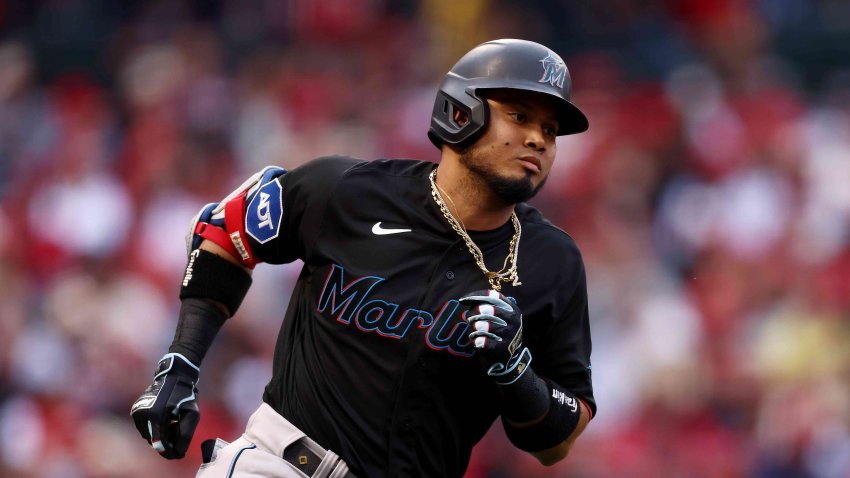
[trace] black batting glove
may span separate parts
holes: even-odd
[[[460,303],[470,308],[466,315],[466,319],[472,331],[468,336],[485,366],[487,374],[498,384],[505,385],[516,382],[528,367],[531,361],[531,355],[527,348],[522,345],[522,315],[515,300],[494,290],[483,290],[471,293],[460,299]]]
[[[180,353],[168,353],[160,360],[153,382],[133,404],[130,413],[139,432],[160,455],[168,459],[179,459],[184,457],[200,417],[197,401],[197,385],[200,369]]]

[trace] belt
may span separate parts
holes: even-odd
[[[349,470],[347,464],[335,453],[322,447],[278,413],[268,403],[263,403],[249,419],[245,435],[248,440],[256,444],[261,448],[281,457],[307,476],[311,478],[356,478],[354,474]]]
[[[308,437],[304,436],[286,447],[282,455],[285,460],[307,476],[313,478],[356,478],[354,474],[350,472],[346,463],[334,452],[324,449]]]

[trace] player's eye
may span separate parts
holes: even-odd
[[[517,112],[512,112],[508,114],[517,122],[522,124],[526,122],[527,121],[527,117],[525,113]]]
[[[551,125],[544,125],[543,130],[544,134],[551,137],[556,137],[557,135],[557,129],[555,126]]]

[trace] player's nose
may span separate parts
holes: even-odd
[[[526,134],[524,142],[525,146],[537,152],[543,152],[546,150],[547,146],[544,135],[541,129],[535,127],[531,127],[526,129]]]

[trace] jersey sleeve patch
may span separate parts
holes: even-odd
[[[283,211],[282,196],[282,186],[277,180],[273,179],[260,186],[246,208],[246,232],[259,243],[263,244],[278,237],[280,232]]]

